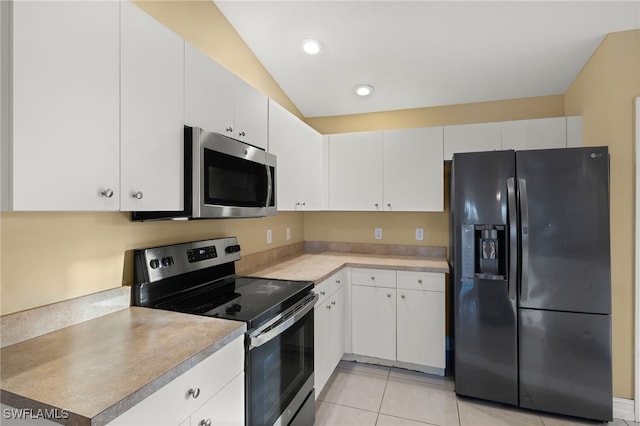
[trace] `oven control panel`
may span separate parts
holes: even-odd
[[[200,248],[187,250],[187,258],[189,263],[192,263],[209,259],[217,258],[217,251],[215,246],[204,247]]]
[[[186,243],[135,250],[134,254],[137,274],[136,282],[153,282],[214,266],[235,262],[240,259],[240,245],[235,237],[224,238],[198,241]]]

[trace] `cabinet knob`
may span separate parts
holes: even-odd
[[[391,203],[388,203],[387,205],[388,209],[391,209]]]
[[[200,389],[198,388],[192,388],[188,390],[187,396],[195,399],[199,397],[200,393]]]
[[[101,195],[102,195],[107,198],[112,198],[112,197],[114,193],[112,189],[108,188],[101,191]]]
[[[143,198],[143,193],[141,191],[131,192],[131,197],[139,200]]]
[[[337,284],[340,284],[341,282],[340,278],[339,280],[338,278],[336,281]]]
[[[306,202],[302,202],[301,204],[302,206],[306,206]]]
[[[371,276],[371,280],[375,280],[375,277],[373,276]]]
[[[244,131],[241,131],[239,134],[239,136],[243,137],[247,135],[246,134]]]
[[[375,203],[374,205],[376,208],[377,210],[379,207],[379,203]]]
[[[225,131],[230,133],[233,132],[233,128],[230,126],[225,129]]]
[[[331,305],[335,305],[334,306],[337,304],[335,303],[337,302],[333,301],[332,300]]]
[[[419,279],[418,282],[420,284],[422,284],[423,280],[422,282],[422,279]]]
[[[327,310],[328,309],[331,309],[331,305],[326,305]]]
[[[323,297],[326,293],[325,291],[321,291],[320,293]]]
[[[211,426],[212,424],[212,420],[210,419],[203,419],[197,424],[200,426]]]
[[[387,293],[387,297],[390,298],[391,298],[391,294],[389,293]]]
[[[403,294],[402,296],[401,294],[401,298],[404,299],[407,297]]]
[[[301,204],[302,203],[298,202],[297,201],[296,206],[300,206]]]

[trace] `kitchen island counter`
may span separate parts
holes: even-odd
[[[277,279],[314,281],[316,285],[344,267],[351,267],[430,272],[449,273],[449,267],[445,258],[433,258],[414,256],[395,256],[334,252],[326,252],[322,253],[305,253],[254,271],[249,271],[246,275]]]
[[[47,413],[51,420],[70,425],[104,425],[228,344],[246,331],[245,323],[141,307],[131,307],[68,327],[0,349],[1,365],[1,401],[5,405],[25,410],[27,414]]]

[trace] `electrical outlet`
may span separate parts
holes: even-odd
[[[272,230],[267,228],[266,235],[267,244],[271,244],[272,242]]]
[[[375,239],[377,240],[381,240],[383,237],[383,233],[382,228],[375,228],[374,235],[375,233]]]
[[[292,228],[288,227],[286,229],[286,240],[290,240],[291,238],[291,229]]]
[[[424,240],[424,229],[422,228],[416,228],[416,232],[415,237],[416,240],[420,241]]]

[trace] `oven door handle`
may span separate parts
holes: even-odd
[[[262,327],[261,327],[249,335],[249,349],[260,347],[284,332],[305,316],[308,312],[312,310],[319,296],[315,293],[302,302],[284,312]]]

